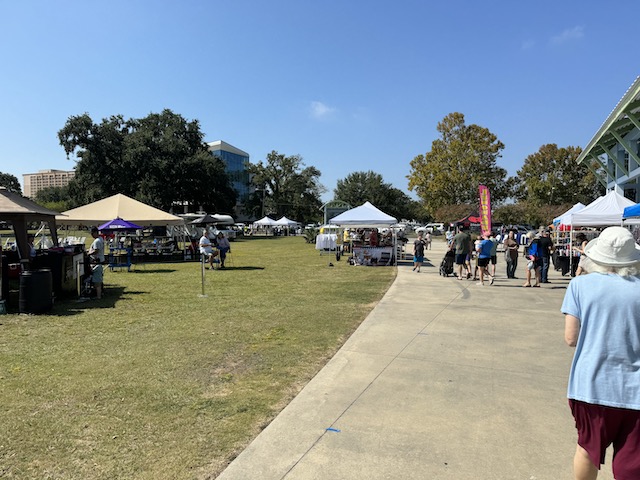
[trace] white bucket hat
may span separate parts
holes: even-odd
[[[590,241],[585,248],[585,253],[587,257],[596,263],[601,265],[617,267],[629,266],[640,261],[640,247],[635,241],[631,233],[626,228],[615,226],[606,228],[598,237]]]

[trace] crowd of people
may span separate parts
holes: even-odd
[[[496,277],[497,251],[500,243],[494,231],[478,233],[474,240],[468,228],[463,226],[457,228],[456,234],[452,232],[446,236],[448,247],[455,255],[455,272],[458,280],[467,279],[477,281],[479,285],[484,286],[487,278],[492,286]],[[542,229],[540,232],[528,232],[529,245],[523,246],[522,253],[527,261],[526,280],[522,287],[539,287],[541,283],[549,283],[548,274],[555,246],[552,240],[548,229]],[[506,279],[517,279],[516,274],[520,252],[520,243],[516,240],[515,231],[510,229],[502,242],[504,250],[504,258],[506,265]]]
[[[604,461],[607,448],[613,446],[612,468],[615,479],[640,479],[640,295],[640,247],[629,229],[615,226],[604,229],[597,237],[590,241],[582,234],[575,235],[577,244],[573,247],[580,255],[576,276],[569,282],[561,308],[565,318],[564,338],[567,344],[575,349],[569,376],[567,395],[570,411],[574,419],[577,432],[577,445],[573,460],[574,478],[580,480],[595,480]],[[488,277],[490,285],[495,277],[497,239],[492,232],[483,232],[473,241],[468,229],[460,228],[448,241],[448,248],[454,253],[458,280],[477,278],[483,286]],[[555,247],[548,229],[528,233],[528,245],[524,246],[522,253],[527,263],[525,287],[538,287],[542,283],[550,283],[548,276]],[[514,280],[520,254],[520,245],[511,230],[503,241],[507,278]],[[420,234],[415,243],[414,270],[418,270],[424,260],[424,242]]]

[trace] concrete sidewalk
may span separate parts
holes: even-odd
[[[221,480],[417,479],[442,480],[480,479],[555,480],[572,478],[572,460],[575,449],[576,434],[565,395],[568,372],[574,351],[563,343],[564,319],[559,310],[568,280],[552,270],[549,276],[551,283],[538,288],[523,288],[525,261],[521,256],[516,280],[506,280],[505,264],[500,254],[495,285],[479,286],[476,282],[442,277],[437,272],[446,247],[439,238],[426,253],[429,262],[419,274],[412,271],[410,263],[398,267],[398,276],[388,292],[342,348],[277,417],[217,478]],[[598,478],[611,480],[610,458]]]

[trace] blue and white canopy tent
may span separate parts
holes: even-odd
[[[640,204],[630,206],[626,207],[623,212],[623,224],[628,225],[636,225],[640,224]]]

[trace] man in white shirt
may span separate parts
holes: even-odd
[[[88,251],[90,262],[92,265],[92,279],[96,292],[96,297],[101,300],[103,287],[103,264],[105,259],[104,254],[104,241],[99,235],[99,230],[95,227],[91,227],[91,234],[94,239]]]
[[[199,249],[201,255],[206,256],[207,260],[209,264],[209,268],[213,269],[213,262],[218,253],[212,247],[212,243],[208,235],[207,227],[204,227],[202,236],[199,241]]]

